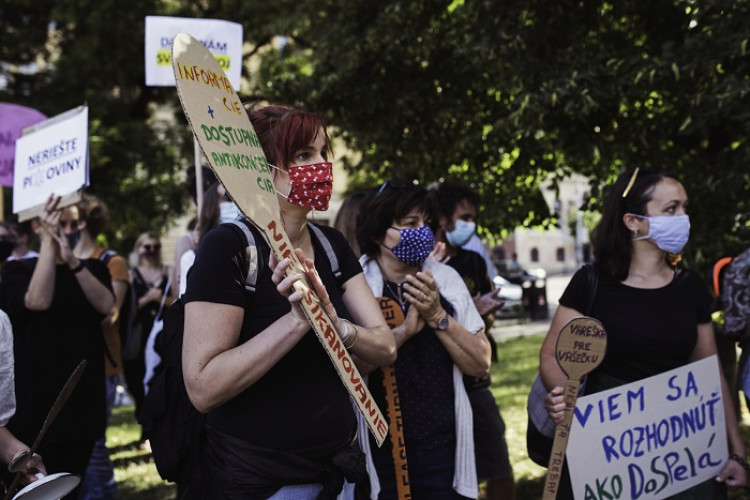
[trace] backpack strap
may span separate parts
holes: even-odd
[[[255,292],[258,279],[264,265],[263,256],[258,252],[255,235],[250,228],[247,221],[244,217],[243,219],[235,220],[227,223],[238,227],[242,232],[245,237],[246,243],[246,251],[248,258],[248,271],[245,281],[245,290],[251,293]],[[318,240],[323,247],[330,263],[335,278],[339,280],[342,274],[337,256],[330,241],[323,231],[313,224],[308,222],[308,227],[316,236]]]
[[[712,272],[711,280],[713,287],[714,297],[720,297],[721,293],[721,283],[726,266],[731,263],[734,259],[734,257],[725,257],[720,259],[713,265]]]
[[[248,259],[248,271],[245,280],[245,290],[251,293],[255,292],[258,279],[260,273],[263,265],[262,258],[257,249],[255,237],[248,224],[244,219],[228,222],[239,228],[245,237],[246,245],[246,252]]]
[[[342,274],[337,256],[329,239],[327,238],[322,230],[312,223],[308,222],[308,228],[314,232],[317,238],[323,247],[326,253],[336,280],[339,280]]]
[[[99,259],[101,261],[107,266],[111,258],[117,255],[117,254],[114,250],[108,249],[107,249],[100,254]]]

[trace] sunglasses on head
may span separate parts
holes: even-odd
[[[142,245],[145,250],[149,252],[153,251],[157,251],[160,250],[161,246],[160,244],[145,244],[143,245]]]
[[[402,189],[408,186],[409,184],[408,182],[397,180],[390,180],[384,182],[380,187],[376,195],[376,199],[382,194],[384,190],[388,187],[395,189]]]

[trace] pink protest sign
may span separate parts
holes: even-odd
[[[16,141],[22,134],[24,128],[42,121],[47,118],[44,114],[32,108],[8,103],[0,103],[0,185],[7,186],[13,186],[14,163],[15,157],[15,145]]]

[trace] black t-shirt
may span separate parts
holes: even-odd
[[[20,439],[31,444],[42,427],[45,418],[63,386],[80,362],[85,359],[87,365],[73,393],[45,435],[45,442],[58,443],[95,440],[103,434],[105,426],[104,343],[101,323],[103,316],[95,310],[86,297],[75,276],[66,265],[56,265],[54,297],[48,310],[42,311],[27,310],[23,301],[38,258],[7,262],[2,269],[2,306],[11,319],[14,331],[14,345],[17,411],[7,426]],[[105,264],[98,259],[84,259],[83,264],[94,276],[111,290],[110,274]]]
[[[310,330],[287,354],[260,379],[231,400],[208,413],[207,422],[222,432],[248,441],[256,446],[294,452],[310,456],[326,456],[339,449],[353,436],[356,420],[348,393],[314,332]],[[226,224],[210,230],[200,243],[195,262],[188,274],[184,303],[203,301],[233,305],[245,308],[239,343],[244,343],[291,310],[287,299],[279,294],[272,280],[268,259],[270,248],[257,230],[253,227],[258,251],[265,265],[259,275],[255,294],[247,294],[244,289],[247,262],[244,257],[246,253],[246,243],[242,234]],[[340,318],[352,319],[342,300],[342,292],[339,286],[362,271],[357,259],[340,233],[332,228],[319,226],[327,236],[337,256],[342,275],[337,284],[326,252],[311,231],[316,268]]]
[[[687,363],[697,341],[697,325],[710,322],[709,297],[707,287],[695,273],[681,269],[669,284],[659,289],[644,289],[631,287],[618,282],[607,273],[599,272],[597,291],[591,316],[601,321],[607,333],[607,347],[604,361],[595,371],[625,382],[635,381],[679,367]],[[588,305],[589,285],[586,270],[582,268],[574,275],[560,300],[560,304],[584,313]]]
[[[447,264],[455,269],[462,278],[468,289],[473,298],[478,294],[484,294],[492,291],[492,286],[490,281],[486,263],[479,253],[473,251],[459,248],[457,255],[448,260]]]

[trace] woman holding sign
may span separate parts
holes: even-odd
[[[688,199],[683,185],[669,173],[643,168],[637,168],[621,175],[614,185],[605,203],[603,217],[592,235],[598,282],[590,315],[601,321],[607,333],[607,353],[602,363],[587,378],[586,393],[591,394],[656,375],[716,354],[716,349],[706,286],[696,274],[678,267],[679,255],[688,240],[690,225],[686,211]],[[590,286],[586,270],[580,270],[575,274],[560,300],[560,304],[542,348],[540,370],[545,385],[550,391],[544,402],[552,419],[559,423],[563,417],[565,406],[563,391],[565,377],[556,360],[555,347],[561,327],[588,309]],[[745,451],[726,384],[721,378],[730,458],[718,477],[697,485],[672,498],[726,498],[725,485],[740,486],[747,484]],[[572,494],[569,483],[565,492],[562,486],[558,498],[566,498]]]
[[[226,224],[209,231],[202,239],[186,283],[183,367],[187,391],[196,409],[207,414],[205,432],[191,493],[195,498],[293,498],[298,499],[333,498],[342,488],[344,476],[353,483],[363,475],[362,457],[356,442],[357,422],[350,398],[320,342],[312,331],[300,305],[303,294],[292,287],[297,280],[307,281],[315,289],[349,353],[370,364],[388,364],[395,359],[395,344],[356,259],[342,235],[329,227],[307,224],[310,210],[326,211],[331,194],[330,139],[320,116],[289,107],[270,106],[247,112],[273,171],[273,186],[278,196],[281,222],[307,273],[284,276],[291,260],[269,258],[270,248],[254,226],[255,249],[248,247],[247,241],[235,226]],[[258,279],[254,293],[245,290],[249,253],[258,267]],[[340,278],[336,276],[318,229],[337,257]]]
[[[477,481],[475,464],[471,406],[463,382],[463,374],[478,377],[486,375],[490,366],[490,345],[484,333],[484,323],[463,280],[453,268],[428,258],[435,244],[432,225],[436,225],[436,205],[433,197],[425,189],[411,184],[392,181],[384,183],[378,192],[364,201],[357,222],[357,239],[363,254],[360,260],[368,283],[374,294],[397,304],[404,322],[392,329],[399,351],[398,358],[394,366],[403,425],[404,447],[394,454],[390,440],[380,448],[360,430],[360,436],[368,456],[368,470],[370,478],[370,499],[398,499],[397,487],[404,479],[397,480],[396,469],[402,470],[404,451],[411,499],[456,499],[477,497]],[[380,408],[386,408],[386,391],[383,384],[384,370],[378,369],[370,373],[369,386]],[[388,401],[388,405],[399,405],[394,401]]]

